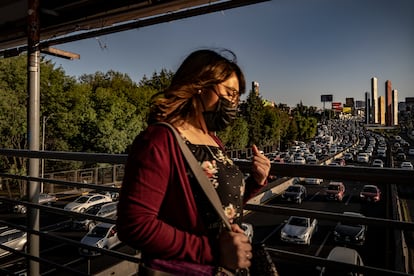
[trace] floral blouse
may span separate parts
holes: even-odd
[[[228,156],[218,147],[203,145],[196,145],[186,141],[187,144],[215,188],[221,200],[224,212],[231,223],[241,224],[242,220],[242,211],[244,189],[245,187],[244,175]],[[201,189],[199,184],[195,178],[190,173],[190,179],[195,199],[197,206],[209,232],[216,235],[223,225],[220,218],[204,193]]]

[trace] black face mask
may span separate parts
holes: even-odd
[[[237,109],[232,102],[223,97],[219,97],[217,106],[216,111],[204,111],[203,116],[207,127],[209,131],[219,131],[225,129],[236,117]]]

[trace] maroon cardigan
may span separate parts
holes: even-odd
[[[153,256],[154,258],[184,260],[204,264],[214,264],[216,257],[210,244],[193,196],[189,180],[186,173],[186,167],[181,150],[172,132],[167,127],[160,125],[151,125],[134,140],[125,169],[125,174],[120,193],[117,219],[118,235],[120,240],[133,247],[142,251],[145,256]],[[245,202],[263,186],[250,183],[246,186]],[[218,138],[213,136],[218,142]]]

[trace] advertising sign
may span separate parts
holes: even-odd
[[[333,95],[331,94],[327,94],[329,95],[321,95],[321,102],[332,102],[333,98]]]
[[[342,110],[342,104],[339,102],[332,102],[332,109],[337,110]]]

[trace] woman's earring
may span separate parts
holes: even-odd
[[[200,93],[202,92],[200,88],[197,92],[198,94],[202,94]]]

